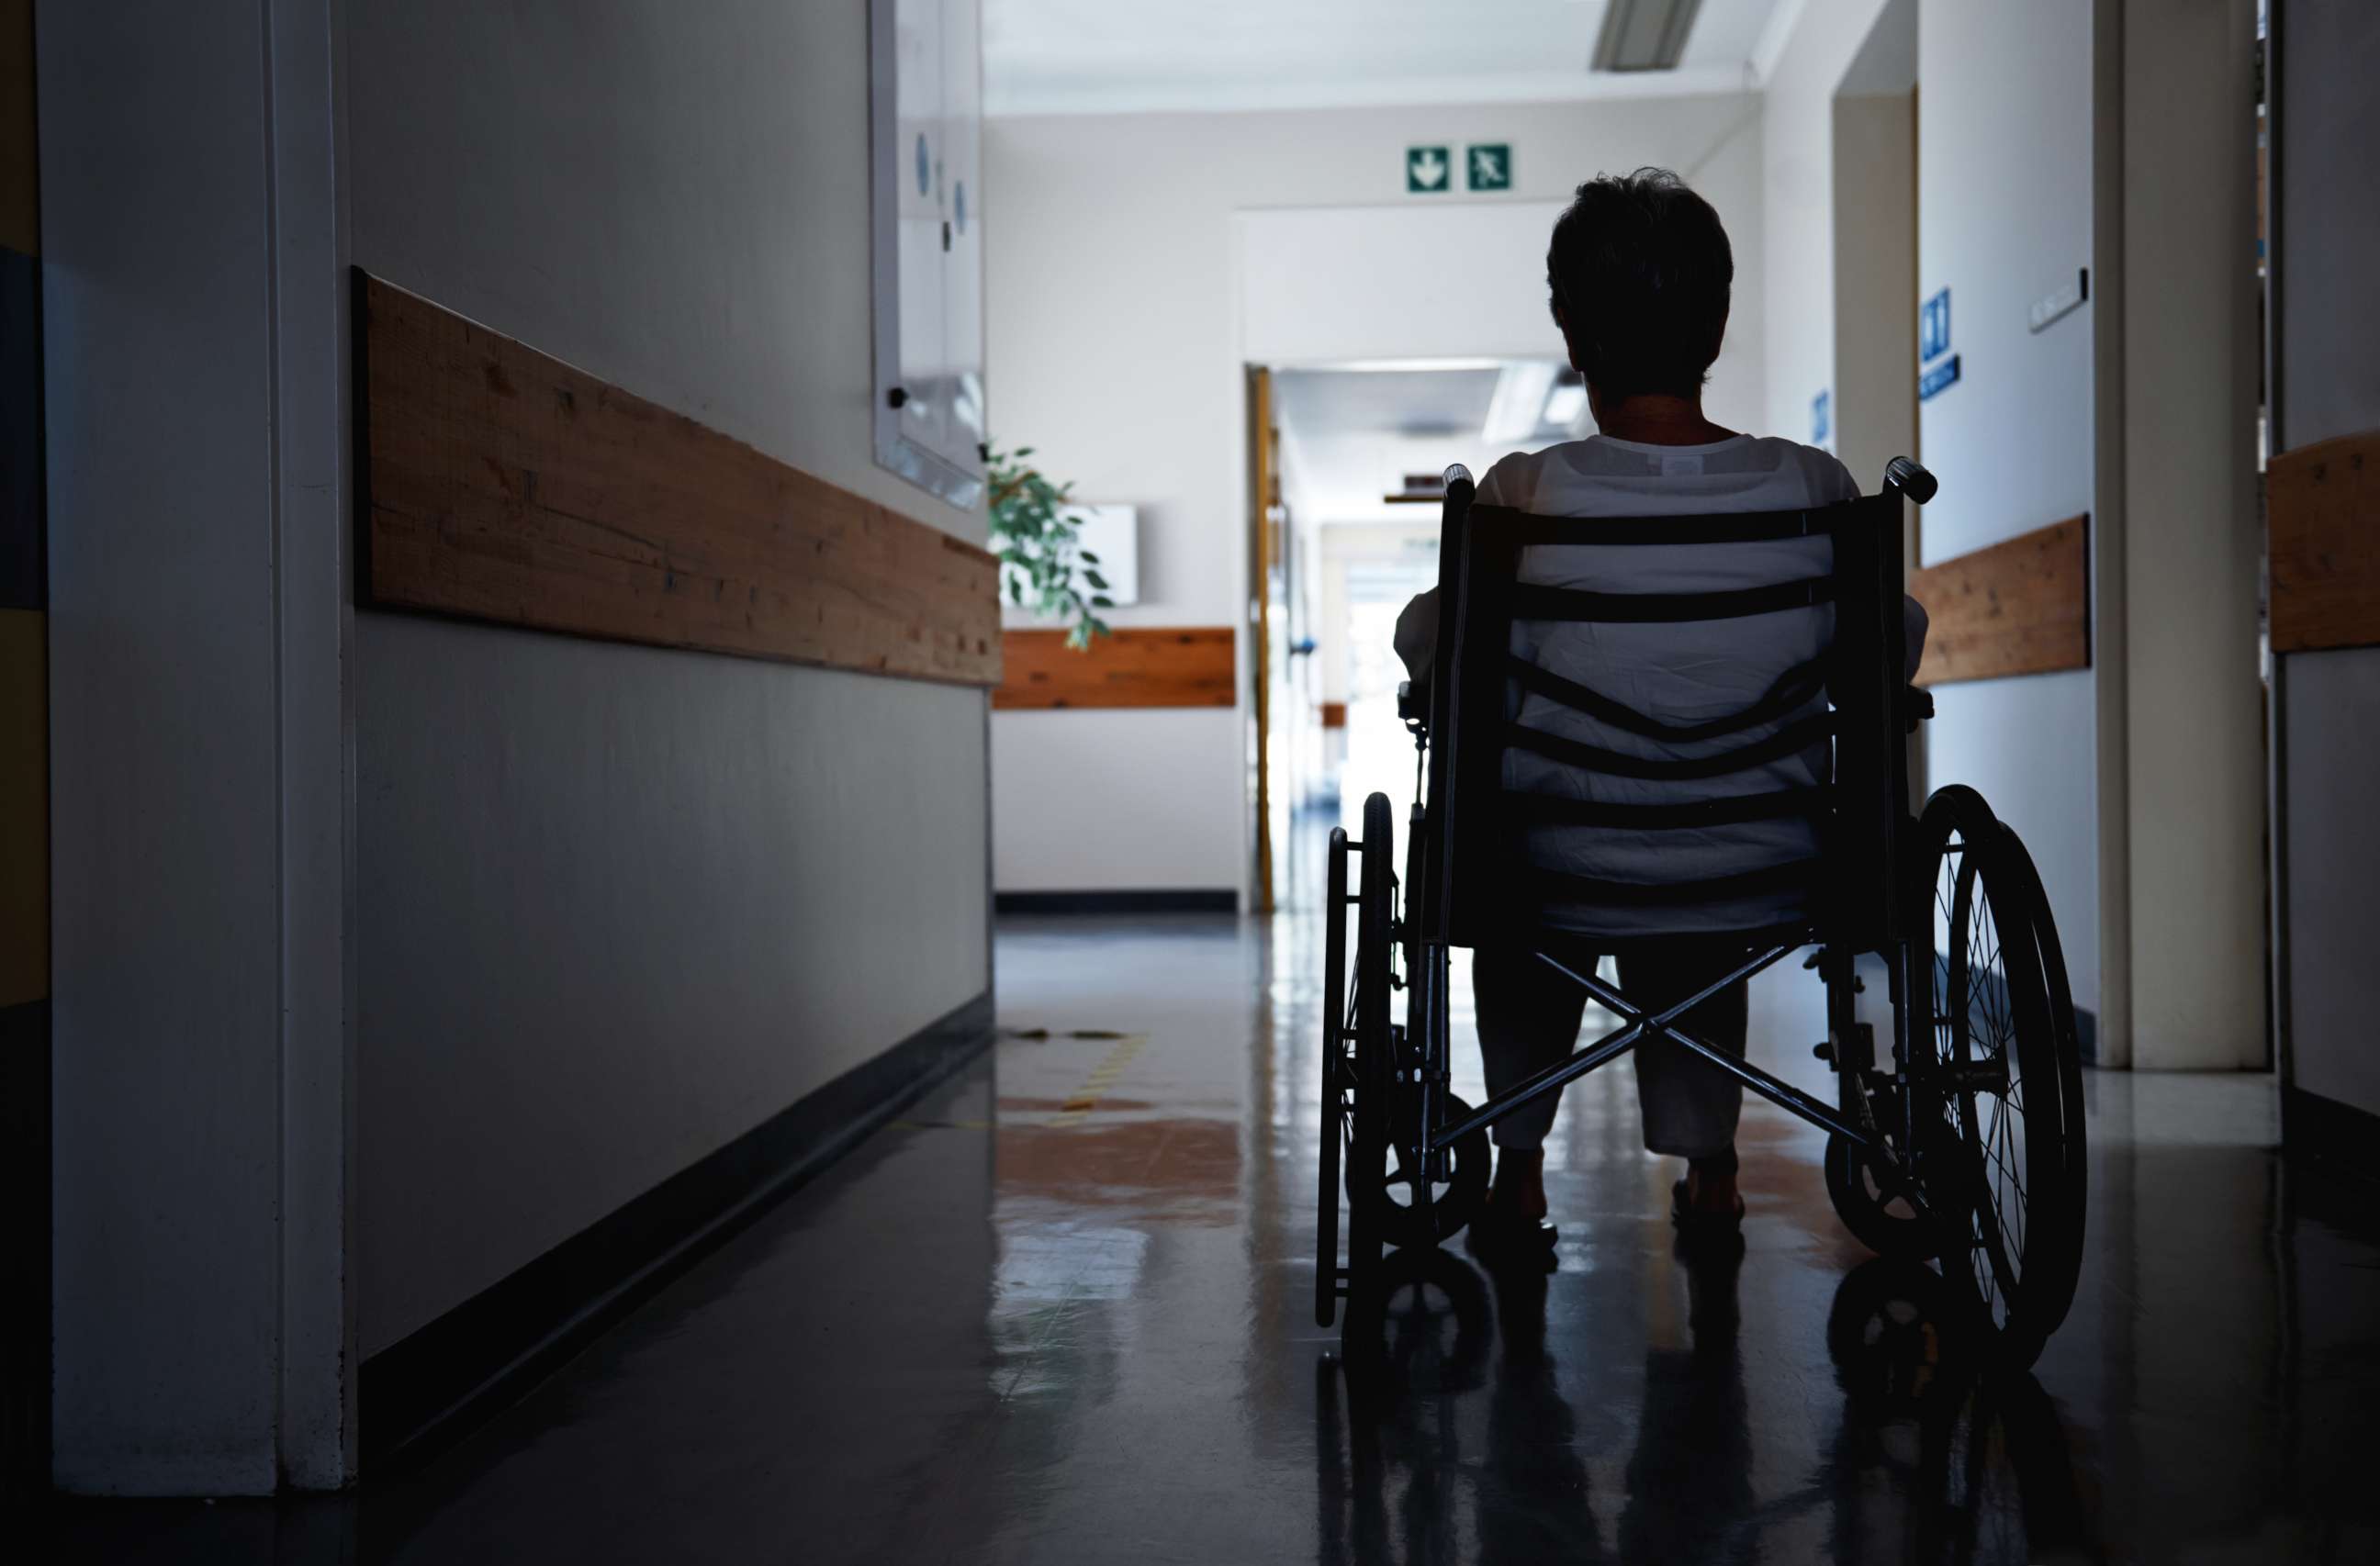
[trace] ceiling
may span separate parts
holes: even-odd
[[[1301,437],[1366,432],[1424,434],[1479,431],[1486,419],[1502,371],[1498,366],[1362,370],[1281,370],[1276,373],[1274,403],[1277,420]]]
[[[1702,0],[1677,70],[1615,73],[1589,70],[1608,0],[983,0],[986,106],[991,114],[1108,113],[1533,101],[1740,90],[1759,80],[1776,12],[1799,9],[1789,0]]]

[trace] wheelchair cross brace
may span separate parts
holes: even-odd
[[[1592,974],[1582,974],[1542,951],[1534,955],[1623,1019],[1623,1026],[1564,1060],[1539,1072],[1463,1119],[1429,1135],[1428,1147],[1433,1154],[1535,1099],[1620,1057],[1652,1033],[1669,1038],[1782,1108],[1859,1147],[1884,1165],[1876,1171],[1881,1181],[1900,1191],[1922,1215],[1925,1204],[1888,1142],[1870,1126],[1852,1123],[1823,1102],[1735,1055],[1720,1050],[1677,1026],[1677,1019],[1720,990],[1762,972],[1799,948],[1779,944],[1758,953],[1687,998],[1658,1013],[1648,1013]]]

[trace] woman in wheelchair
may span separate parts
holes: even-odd
[[[1905,734],[1931,707],[1911,688],[1926,625],[1901,591],[1900,501],[1931,498],[1932,478],[1903,458],[1871,499],[1829,453],[1712,424],[1700,397],[1729,319],[1732,253],[1716,212],[1672,175],[1648,170],[1585,183],[1554,227],[1547,265],[1551,308],[1601,433],[1498,462],[1479,484],[1451,469],[1439,586],[1406,608],[1395,641],[1425,700],[1427,787],[1400,879],[1383,796],[1367,801],[1361,844],[1333,835],[1323,1112],[1321,1321],[1394,1244],[1433,1244],[1465,1227],[1488,1260],[1551,1266],[1542,1148],[1563,1082],[1633,1050],[1647,1148],[1686,1159],[1672,1214],[1685,1232],[1731,1232],[1742,1214],[1733,1145],[1744,1085],[1827,1128],[1828,1190],[1854,1234],[1881,1251],[1934,1257],[1970,1281],[1998,1340],[2028,1361],[2071,1298],[2082,1225],[2081,1085],[2061,957],[2029,859],[1971,790],[1946,789],[1908,819]],[[1744,1062],[1748,978],[1804,944],[1826,982],[1838,1105],[1828,1107]],[[1448,1092],[1446,953],[1474,946],[1476,1013],[1490,1103],[1475,1111]],[[1888,1059],[1856,1014],[1860,953],[1885,957],[1896,1018]],[[1624,1026],[1573,1054],[1590,994]],[[1336,1265],[1342,1144],[1348,1154],[1349,1261]],[[1344,939],[1349,906],[1358,928],[1351,987]],[[1618,989],[1595,977],[1604,954],[1617,959]],[[1391,1022],[1390,990],[1405,989],[1406,1023]],[[1499,1147],[1489,1190],[1485,1138]]]

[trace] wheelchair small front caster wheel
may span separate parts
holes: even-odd
[[[1378,1217],[1383,1239],[1393,1247],[1439,1244],[1461,1232],[1482,1208],[1488,1189],[1491,1158],[1488,1132],[1482,1127],[1457,1140],[1439,1155],[1430,1179],[1430,1220],[1426,1228],[1416,1203],[1416,1180],[1408,1166],[1412,1149],[1390,1145],[1378,1172],[1349,1166],[1350,1203],[1366,1203]],[[1446,1120],[1458,1121],[1472,1113],[1472,1106],[1451,1095],[1444,1100]],[[1374,1183],[1366,1190],[1354,1188],[1368,1171]]]
[[[1940,1249],[1940,1228],[1920,1218],[1904,1196],[1887,1192],[1862,1151],[1840,1136],[1828,1136],[1824,1156],[1824,1175],[1828,1196],[1840,1218],[1854,1236],[1882,1257],[1920,1262],[1933,1258]]]

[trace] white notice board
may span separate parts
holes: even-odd
[[[979,0],[869,0],[875,445],[878,463],[956,505],[972,508],[982,499],[985,431]]]

